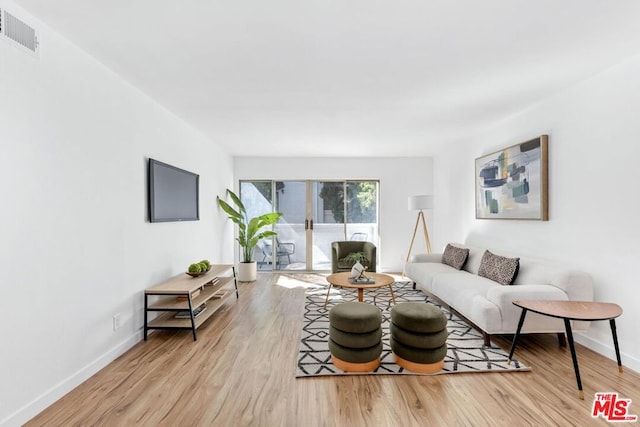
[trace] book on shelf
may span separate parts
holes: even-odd
[[[177,298],[176,296],[176,301],[181,302],[189,301],[187,296],[178,296]],[[200,291],[202,290],[198,289],[191,293],[191,295],[192,299],[197,297],[200,293]]]
[[[222,289],[217,291],[212,295],[212,298],[221,298],[225,296],[227,292],[227,290]]]
[[[190,319],[191,315],[189,310],[184,310],[177,312],[174,317],[177,319]],[[206,303],[204,303],[194,309],[193,310],[193,314],[194,318],[198,317],[206,308]]]

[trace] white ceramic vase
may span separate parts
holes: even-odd
[[[365,269],[363,265],[358,261],[353,265],[353,266],[351,270],[350,277],[356,279],[363,277]]]
[[[242,262],[238,264],[237,280],[241,282],[249,282],[257,280],[257,261],[252,262]]]

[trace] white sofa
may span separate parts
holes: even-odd
[[[476,247],[455,243],[451,244],[455,246],[469,249],[469,256],[462,269],[458,270],[442,262],[442,253],[415,255],[406,266],[405,273],[414,282],[414,286],[450,307],[483,333],[485,344],[490,345],[490,334],[515,334],[522,309],[512,304],[513,300],[535,299],[593,301],[593,281],[588,274],[559,265],[549,261],[521,256],[490,248]],[[520,257],[519,271],[512,285],[502,285],[487,278],[477,275],[482,257],[486,249],[497,255],[513,258]],[[521,333],[557,333],[561,343],[564,343],[564,324],[561,320],[528,312]],[[588,322],[572,322],[572,328],[578,331],[588,329]]]

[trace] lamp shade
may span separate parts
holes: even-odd
[[[433,196],[429,195],[417,195],[408,197],[408,210],[416,210],[433,209],[434,203]]]

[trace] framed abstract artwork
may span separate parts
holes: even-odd
[[[548,221],[548,135],[543,135],[535,139],[508,147],[493,153],[475,159],[475,179],[476,219],[511,219]]]

